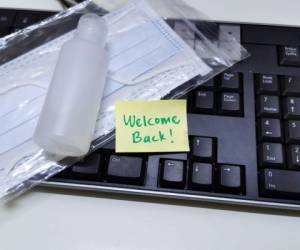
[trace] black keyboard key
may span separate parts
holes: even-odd
[[[222,90],[234,90],[238,91],[241,90],[241,84],[240,77],[239,73],[235,72],[229,72],[229,71],[221,74],[221,79],[220,86]]]
[[[286,142],[289,143],[300,143],[300,121],[292,120],[290,120],[285,122],[285,130]]]
[[[280,142],[282,142],[283,138],[281,126],[281,123],[279,119],[266,118],[262,118],[259,122],[258,126],[258,140],[261,141]]]
[[[97,153],[93,153],[85,158],[83,161],[79,162],[72,166],[71,171],[71,177],[76,179],[85,180],[92,180],[96,181],[101,179],[101,173],[102,173],[100,164],[101,160],[101,155]]]
[[[282,167],[284,163],[284,155],[283,148],[282,144],[276,143],[271,143],[263,142],[265,143],[261,143],[258,148],[259,159],[259,163],[260,167],[266,167],[270,166],[275,167]]]
[[[38,19],[38,15],[33,13],[34,12],[26,11],[21,11],[23,12],[18,12],[15,19],[14,26],[16,28],[24,28],[29,26],[35,23]]]
[[[200,85],[201,90],[202,89],[209,90],[214,90],[216,88],[215,79],[213,78]]]
[[[258,74],[256,78],[256,88],[257,94],[279,94],[279,89],[278,78],[276,75],[262,74]]]
[[[300,98],[298,97],[287,97],[286,99],[285,97],[283,104],[284,118],[287,119],[299,119],[300,117]]]
[[[161,170],[160,175],[160,184],[162,187],[171,188],[183,188],[185,187],[186,179],[186,166],[184,161],[176,160],[162,160]]]
[[[194,110],[197,112],[210,114],[214,113],[215,109],[214,91],[213,93],[213,91],[199,90],[195,92],[195,97]]]
[[[11,27],[12,25],[13,27],[14,18],[15,20],[16,11],[12,10],[0,10],[0,28],[6,27],[7,28]]]
[[[279,49],[279,64],[285,66],[300,66],[300,62],[299,47],[295,46],[280,46]]]
[[[300,96],[300,77],[298,76],[282,76],[281,78],[282,90],[282,94],[285,96]]]
[[[242,114],[241,101],[240,95],[239,93],[225,92],[223,93],[221,93],[221,103],[220,112],[221,114],[230,115],[240,115]]]
[[[208,191],[212,190],[213,184],[213,168],[212,164],[204,163],[194,162],[190,169],[190,179],[189,177],[190,183],[190,188],[195,190],[199,190]]]
[[[289,145],[287,148],[287,152],[288,168],[292,169],[296,169],[300,170],[300,145]]]
[[[126,156],[111,155],[109,161],[107,171],[106,178],[108,182],[112,182],[124,184],[142,185],[144,182],[145,172],[145,168],[143,160],[144,159],[140,157]]]
[[[229,165],[221,165],[218,167],[219,187],[221,192],[232,193],[242,193],[243,191],[243,180],[244,178],[242,172],[241,166]]]
[[[300,171],[283,170],[275,169],[264,169],[261,173],[261,191],[262,195],[266,196],[286,198],[299,198],[300,194]]]
[[[280,109],[279,98],[278,96],[262,95],[258,97],[257,114],[259,116],[272,117],[276,118],[280,118]]]
[[[216,157],[216,145],[214,138],[204,137],[193,137],[192,140],[192,147],[191,153],[192,151],[192,157],[197,160],[201,161],[212,162]]]

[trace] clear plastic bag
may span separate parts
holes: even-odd
[[[118,100],[150,100],[179,98],[216,75],[248,56],[247,51],[232,37],[218,29],[218,25],[209,21],[198,12],[180,0],[172,1],[161,0],[135,1],[124,4],[122,0],[117,1],[103,0],[99,6],[88,0],[72,8],[62,12],[39,23],[17,32],[0,40],[0,197],[4,200],[10,199],[56,174],[80,159],[70,158],[62,159],[61,156],[47,154],[34,143],[32,137],[61,47],[67,41],[72,38],[80,16],[86,13],[97,13],[106,19],[109,29],[107,48],[111,54],[109,75],[97,122],[94,140],[91,145],[92,152],[114,138],[114,103]]]

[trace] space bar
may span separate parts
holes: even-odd
[[[262,182],[261,190],[263,195],[269,196],[273,196],[285,198],[299,198],[300,196],[300,172],[298,171],[294,171],[274,169],[264,169],[261,174]]]

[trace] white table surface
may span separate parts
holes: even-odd
[[[300,249],[300,212],[293,212],[259,209],[253,209],[235,206],[213,205],[205,203],[182,202],[160,199],[141,198],[119,195],[106,195],[88,192],[62,191],[37,188],[9,204],[0,206],[0,250],[112,250],[122,249],[135,250],[151,249],[156,250],[211,250],[238,249],[265,250]],[[274,0],[247,1],[235,0],[189,0],[193,5],[197,5],[206,14],[216,20],[300,25],[300,1],[292,0],[285,2]],[[0,0],[0,7],[48,9],[57,10],[61,8],[57,1],[51,0]]]

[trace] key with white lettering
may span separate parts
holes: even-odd
[[[279,94],[279,88],[278,79],[277,75],[260,74],[256,76],[256,90],[257,94]]]
[[[300,198],[300,172],[298,171],[285,170],[273,169],[263,169],[260,174],[261,186],[260,188],[262,195],[266,196],[286,198],[293,197]]]
[[[205,113],[210,114],[214,113],[215,109],[214,91],[199,90],[195,92],[195,99],[194,108],[195,112]]]
[[[222,90],[234,90],[238,91],[242,89],[241,88],[240,74],[236,72],[225,71],[227,72],[222,73],[221,76],[221,84],[220,86]]]
[[[259,163],[260,167],[266,167],[270,166],[275,167],[282,167],[284,163],[284,157],[282,144],[278,143],[268,143],[264,142],[266,143],[261,143],[258,148],[259,159]]]
[[[279,64],[285,66],[300,66],[300,60],[299,47],[297,46],[280,46],[279,49]]]
[[[297,145],[289,145],[287,149],[287,154],[288,168],[291,169],[295,169],[300,170],[300,146],[299,144]]]
[[[238,194],[243,192],[243,184],[244,176],[243,171],[241,166],[239,166],[224,164],[226,165],[220,165],[217,169],[218,175],[218,179],[219,191],[221,192]]]
[[[300,97],[288,97],[284,99],[283,104],[283,108],[284,118],[287,119],[299,119],[300,117]]]
[[[282,95],[287,96],[300,96],[300,77],[298,76],[283,76],[279,79],[281,80],[282,90]]]
[[[279,119],[266,118],[262,118],[259,122],[258,129],[258,140],[261,141],[280,142],[282,142],[283,138],[281,126],[281,123]]]
[[[280,118],[280,110],[279,97],[277,96],[266,95],[262,95],[258,97],[257,114],[259,116],[269,117]]]
[[[221,103],[220,112],[221,114],[232,115],[239,115],[239,117],[242,113],[241,101],[241,97],[239,93],[227,92],[223,92],[225,93],[221,93]]]
[[[204,137],[193,137],[192,142],[191,150],[192,154],[192,157],[197,160],[207,162],[212,162],[216,157],[216,145],[215,140],[214,138]]]
[[[290,121],[286,121],[285,126],[285,130],[286,142],[289,143],[300,143],[300,121],[294,120],[288,120]]]

